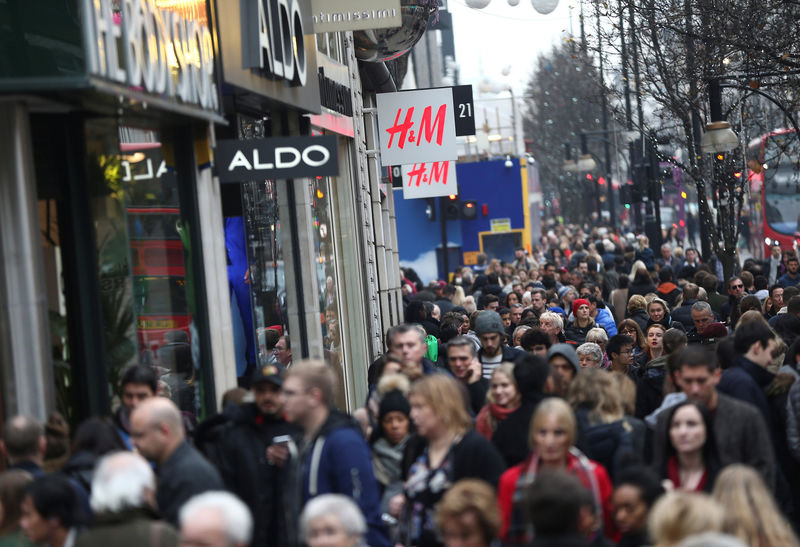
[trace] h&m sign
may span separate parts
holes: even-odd
[[[83,0],[83,10],[88,66],[90,73],[132,88],[142,88],[153,95],[166,97],[207,110],[218,110],[219,103],[215,75],[214,49],[211,32],[204,17],[191,18],[185,14],[191,11],[159,7],[155,0]],[[195,0],[205,15],[205,1]]]
[[[317,137],[288,137],[242,140],[218,140],[215,155],[216,168],[221,183],[243,182],[266,179],[284,179],[320,176],[335,176],[339,175],[337,140],[336,136],[321,136]]]

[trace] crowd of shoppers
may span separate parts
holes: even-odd
[[[338,377],[326,361],[293,359],[269,364],[254,371],[247,391],[226,394],[221,412],[189,431],[178,408],[160,392],[155,370],[140,364],[122,373],[118,409],[112,418],[94,417],[80,424],[70,442],[64,421],[54,416],[49,427],[28,416],[7,418],[0,443],[7,469],[0,475],[0,545],[92,546],[97,545],[312,546],[494,546],[498,545],[631,546],[709,545],[796,546],[800,515],[800,310],[798,262],[794,251],[777,249],[766,262],[746,261],[741,272],[724,280],[714,261],[703,262],[695,249],[681,249],[676,238],[653,252],[646,237],[627,238],[608,232],[554,227],[531,252],[518,248],[512,263],[480,256],[477,265],[460,267],[450,278],[424,286],[412,271],[403,271],[406,320],[386,332],[386,352],[371,364],[362,364],[370,386],[358,410],[336,408]],[[61,442],[47,432],[61,431]]]

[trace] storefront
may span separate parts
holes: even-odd
[[[365,283],[362,274],[361,230],[355,213],[356,171],[353,112],[353,86],[359,89],[357,70],[353,76],[345,61],[344,34],[312,34],[309,2],[289,2],[291,25],[282,27],[271,24],[271,12],[246,14],[242,11],[253,5],[233,1],[214,11],[220,45],[225,112],[230,125],[216,130],[218,143],[231,140],[252,141],[268,138],[334,136],[339,171],[330,175],[286,176],[227,182],[218,165],[221,183],[232,313],[236,346],[236,370],[240,383],[244,383],[253,367],[288,358],[285,352],[278,355],[274,350],[282,335],[291,348],[291,360],[314,356],[328,360],[340,379],[338,403],[343,408],[356,405],[355,384],[365,389],[366,365],[370,357],[364,320]],[[266,34],[259,39],[258,19],[264,19]],[[253,26],[239,29],[240,21],[254,21]],[[279,47],[285,43],[297,44],[291,51]],[[359,361],[358,373],[353,372],[352,362]]]
[[[224,254],[213,252],[221,246],[221,235],[210,227],[222,224],[218,193],[210,170],[212,123],[223,124],[215,48],[205,0],[148,0],[123,13],[113,0],[77,0],[57,3],[16,2],[0,7],[0,54],[0,219],[0,364],[4,413],[26,413],[41,417],[56,408],[73,423],[92,414],[107,414],[116,402],[120,374],[130,364],[145,363],[155,368],[162,388],[190,418],[200,419],[215,408],[218,391],[230,383],[230,333],[213,328],[209,319],[228,312],[229,301],[216,296],[226,290]]]

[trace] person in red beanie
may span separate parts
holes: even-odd
[[[564,333],[568,344],[579,345],[584,343],[589,330],[598,326],[591,317],[590,313],[591,311],[589,301],[580,297],[572,303],[573,319],[567,326]]]

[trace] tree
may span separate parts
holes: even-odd
[[[556,46],[547,54],[540,55],[526,89],[526,109],[523,121],[524,134],[531,142],[531,151],[539,166],[542,189],[547,202],[558,196],[560,200],[562,213],[567,221],[579,223],[586,219],[587,205],[591,205],[591,200],[587,200],[587,190],[596,191],[596,186],[585,178],[585,173],[567,173],[563,168],[566,150],[565,143],[574,155],[579,148],[580,132],[599,130],[601,122],[600,94],[599,77],[591,62],[591,58],[572,41],[566,41]]]
[[[672,150],[659,158],[679,166],[697,190],[700,219],[705,233],[703,255],[707,259],[712,252],[722,261],[726,279],[738,268],[737,245],[744,202],[748,192],[745,147],[749,139],[779,126],[791,125],[778,112],[798,110],[796,73],[800,70],[800,48],[795,39],[800,19],[800,3],[789,0],[620,0],[613,4],[595,3],[593,8],[604,22],[588,41],[601,46],[609,65],[614,64],[619,75],[631,74],[633,82],[618,77],[619,84],[609,88],[617,119],[626,118],[642,133],[660,141],[669,138]],[[740,136],[742,147],[731,152],[717,155],[704,155],[699,146],[704,124],[717,119],[720,115],[729,117]],[[625,107],[626,87],[636,100],[638,114],[634,116]],[[763,97],[753,103],[749,97],[761,93]],[[622,38],[627,46],[623,55]]]

